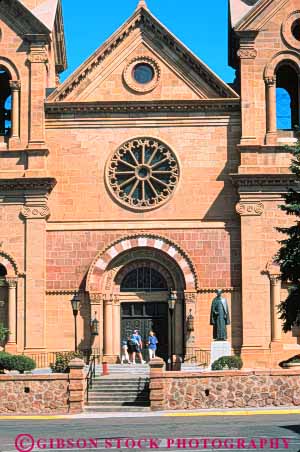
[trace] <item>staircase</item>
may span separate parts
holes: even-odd
[[[97,365],[96,372],[96,377],[93,382],[93,386],[89,391],[89,396],[85,408],[85,413],[108,412],[118,412],[123,411],[127,412],[140,411],[150,411],[149,388],[149,366],[145,365],[114,365],[109,367],[110,375],[103,377],[100,376],[100,369]]]

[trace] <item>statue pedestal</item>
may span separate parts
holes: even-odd
[[[221,357],[226,356],[231,356],[232,352],[231,351],[231,346],[230,342],[226,341],[213,341],[211,345],[211,354],[210,369],[213,362]]]

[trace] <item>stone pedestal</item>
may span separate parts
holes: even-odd
[[[230,342],[226,341],[216,341],[211,343],[211,357],[210,368],[212,364],[212,363],[221,357],[226,356],[231,356],[231,346]]]

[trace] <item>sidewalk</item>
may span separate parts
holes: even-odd
[[[14,415],[10,416],[0,415],[0,421],[9,420],[61,420],[94,419],[117,418],[130,418],[161,417],[191,417],[236,416],[274,415],[300,415],[300,408],[290,407],[285,407],[264,408],[258,409],[259,408],[238,409],[218,409],[196,410],[177,411],[139,412],[119,412],[97,413],[83,413],[75,415],[53,415],[15,416]]]

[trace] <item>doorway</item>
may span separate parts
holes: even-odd
[[[131,336],[134,330],[138,330],[143,342],[143,359],[147,361],[149,360],[147,347],[146,345],[150,330],[154,331],[158,340],[157,355],[166,361],[168,358],[168,305],[166,302],[137,302],[133,303],[125,302],[121,304],[121,339],[124,340]]]

